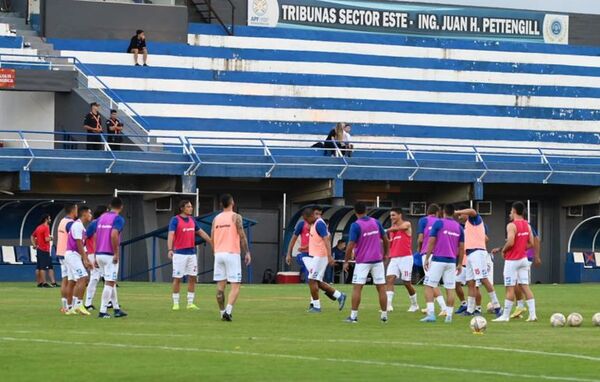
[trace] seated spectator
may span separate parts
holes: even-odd
[[[143,30],[137,30],[136,35],[132,37],[127,51],[129,53],[133,53],[135,66],[140,66],[138,62],[138,55],[141,53],[143,56],[143,66],[148,66],[147,61],[148,51],[146,45],[146,40],[145,35]]]
[[[107,140],[110,146],[111,150],[116,151],[120,150],[123,139],[123,125],[117,117],[117,110],[111,110],[110,119],[106,120],[107,134]]]
[[[87,150],[103,150],[101,134],[103,133],[102,126],[101,117],[99,113],[99,104],[95,102],[90,104],[91,110],[85,117],[84,122],[84,128],[88,134],[87,139],[88,144],[87,146]]]
[[[352,137],[350,133],[352,128],[350,124],[344,124],[344,134],[343,143],[345,148],[344,152],[344,156],[351,157],[353,152],[354,147],[352,143]]]
[[[325,140],[324,144],[324,148],[329,149],[324,152],[326,156],[338,156],[336,146],[341,149],[345,147],[343,141],[344,143],[344,123],[339,122],[329,133]]]
[[[332,255],[336,261],[344,261],[345,257],[346,249],[346,242],[345,242],[341,239],[340,238],[335,246],[332,251]]]

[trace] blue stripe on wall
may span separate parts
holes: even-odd
[[[0,36],[0,48],[21,49],[23,46],[23,37],[17,36]]]
[[[194,93],[151,91],[113,90],[127,103],[149,103],[199,105],[218,105],[269,108],[287,108],[339,110],[389,112],[427,114],[440,114],[474,116],[513,117],[543,119],[568,120],[600,120],[600,111],[594,110],[496,106],[417,102],[409,102],[374,100],[290,97],[258,96],[223,94]]]
[[[380,136],[384,142],[386,136],[453,139],[499,140],[508,141],[537,141],[563,143],[571,143],[600,144],[600,135],[591,133],[551,132],[538,131],[506,130],[482,129],[395,125],[365,124],[353,124],[353,135]],[[254,120],[212,119],[163,117],[143,117],[148,123],[151,130],[211,131],[280,134],[322,134],[324,140],[334,124],[324,123],[267,121]]]

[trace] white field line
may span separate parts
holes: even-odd
[[[405,368],[423,369],[436,371],[458,373],[471,373],[484,375],[521,378],[539,380],[565,381],[582,382],[600,382],[600,380],[574,377],[565,377],[545,375],[522,374],[466,368],[457,368],[431,365],[381,361],[318,357],[285,354],[265,353],[231,350],[222,350],[205,348],[187,347],[180,347],[115,343],[66,341],[42,339],[7,337],[0,337],[0,341],[13,342],[42,343],[69,346],[89,346],[128,349],[151,350],[159,350],[179,352],[195,352],[217,354],[248,356],[263,358],[271,358],[286,359],[300,361],[322,362],[331,363],[342,363],[375,366],[383,366]]]
[[[96,335],[100,334],[105,335],[140,337],[168,337],[191,338],[241,340],[274,341],[314,343],[324,343],[370,344],[392,346],[442,347],[451,348],[472,349],[499,352],[505,352],[536,355],[552,357],[580,359],[585,361],[600,362],[600,357],[589,356],[580,354],[557,352],[550,352],[535,350],[476,345],[433,343],[402,341],[390,341],[339,339],[320,339],[316,340],[286,337],[234,337],[212,336],[205,336],[178,334],[142,333],[117,333],[93,331],[65,331],[68,332],[86,335]],[[5,332],[24,334],[34,333],[33,331],[23,330],[11,330]]]

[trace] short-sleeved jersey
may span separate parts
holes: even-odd
[[[50,228],[48,224],[40,224],[34,231],[31,235],[35,238],[38,249],[45,252],[50,252],[50,242],[46,240],[50,237]]]

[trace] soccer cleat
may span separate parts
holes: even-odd
[[[461,314],[464,316],[470,317],[475,315],[475,312],[471,312],[473,313],[466,311],[465,312]]]
[[[47,283],[43,283],[42,286],[44,288],[52,288],[52,287],[51,285]]]
[[[114,317],[117,318],[124,317],[128,316],[128,314],[122,310],[120,309],[115,309],[114,313]]]
[[[392,305],[388,305],[387,308],[387,312],[393,312],[394,310],[393,306]]]
[[[407,311],[408,312],[412,313],[420,311],[419,310],[419,306],[417,305],[411,305]]]
[[[231,315],[226,312],[225,311],[222,315],[222,321],[224,321],[231,322],[232,320],[232,315]]]
[[[110,319],[111,317],[111,315],[107,313],[101,313],[101,311],[98,315],[98,318],[106,319]]]
[[[61,306],[60,311],[62,314],[66,314],[68,311],[68,309],[63,307],[62,308]]]
[[[435,315],[427,315],[426,317],[420,320],[420,322],[429,323],[431,323],[436,322],[436,318]]]
[[[76,310],[72,308],[70,309],[64,314],[70,316],[74,315],[78,315],[78,312],[74,311]]]
[[[452,320],[452,316],[447,315],[444,322],[447,324],[450,323],[452,323],[453,319]]]
[[[56,288],[56,287],[60,287],[60,285],[56,283],[52,283],[51,286],[51,287]]]
[[[527,310],[525,308],[521,308],[517,307],[514,312],[510,317],[511,319],[522,318],[522,314]]]
[[[381,317],[380,320],[382,324],[387,324],[388,320],[388,318],[386,317]]]
[[[347,317],[344,321],[346,323],[348,323],[353,324],[358,323],[358,319],[356,318]]]
[[[509,318],[504,316],[502,316],[497,318],[491,321],[495,322],[509,322]]]
[[[426,314],[427,314],[427,308],[423,308],[422,310],[421,308],[421,313]]]
[[[502,316],[503,312],[502,308],[498,307],[494,309],[494,314],[495,314],[497,318]]]
[[[535,322],[539,321],[537,319],[537,317],[533,316],[535,317],[531,317],[531,316],[527,318],[526,322]]]
[[[40,284],[37,284],[37,288],[43,288],[43,284],[42,283],[38,283]]]
[[[339,310],[341,311],[344,307],[347,297],[348,296],[344,293],[343,292],[339,298],[338,297]]]
[[[455,312],[455,314],[462,314],[467,311],[467,305],[461,305]]]
[[[93,311],[96,310],[96,309],[94,305],[89,305],[87,306],[84,307],[89,311]]]
[[[482,311],[480,309],[476,309],[473,313],[474,316],[480,316],[482,315]]]
[[[179,304],[173,304],[172,309],[174,311],[179,311],[180,309],[180,308]]]
[[[112,302],[109,302],[107,306],[107,309],[113,309],[113,305]]]
[[[313,306],[311,306],[307,312],[310,313],[321,313],[321,308],[317,308]]]
[[[439,314],[438,316],[442,317],[446,317],[447,316],[447,312],[444,310],[442,310]]]
[[[194,304],[193,303],[191,304],[187,304],[187,305],[186,309],[189,310],[195,311],[200,310],[200,308]]]
[[[76,308],[75,309],[75,310],[78,314],[86,316],[89,316],[91,314],[84,306],[80,306]]]

